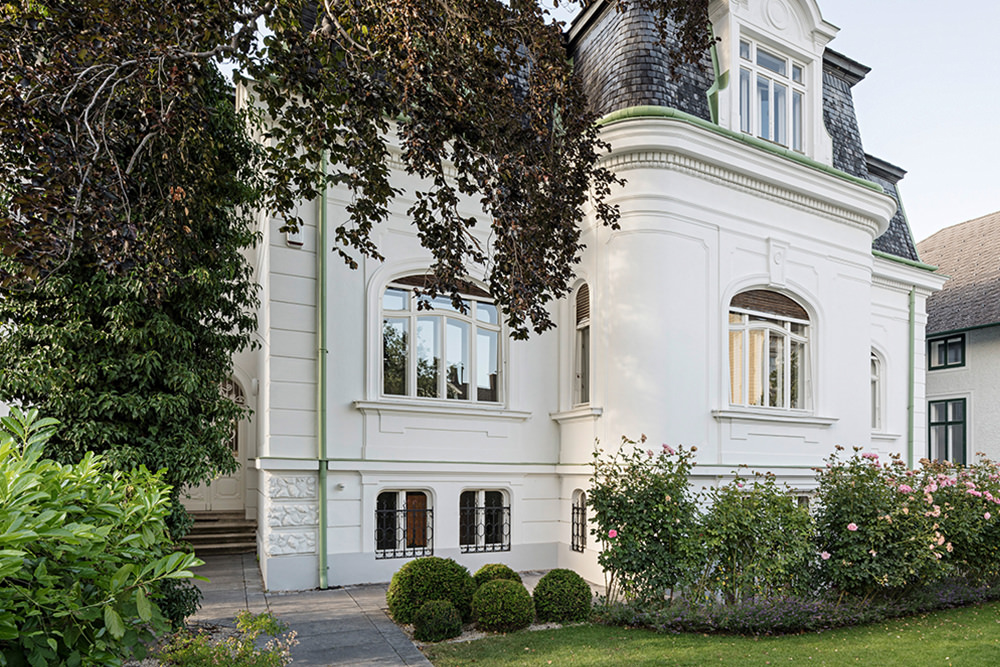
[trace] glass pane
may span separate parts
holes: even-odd
[[[740,43],[740,54],[741,58],[748,60],[750,59],[750,46],[749,42],[741,40]]]
[[[771,127],[769,79],[759,76],[757,78],[757,95],[759,115],[758,132],[758,136],[765,139],[771,139]]]
[[[446,325],[446,398],[455,399],[469,399],[469,323],[449,318]]]
[[[437,317],[420,317],[417,324],[417,397],[440,397],[439,383],[441,346],[441,319]]]
[[[792,64],[792,80],[798,83],[803,83],[803,68],[797,64]]]
[[[965,420],[965,406],[964,401],[953,401],[949,403],[950,410],[949,421],[956,422],[956,421],[961,422]]]
[[[790,407],[796,409],[805,409],[805,370],[806,366],[805,351],[805,344],[801,342],[796,342],[792,341],[790,345],[790,385],[789,389],[790,395]]]
[[[381,550],[396,549],[396,511],[397,492],[383,492],[378,495],[376,510],[376,549]]]
[[[802,151],[802,118],[803,96],[800,92],[793,92],[792,99],[792,148],[797,151]]]
[[[499,400],[498,387],[498,332],[487,330],[477,330],[477,400],[494,402]]]
[[[740,69],[740,115],[741,131],[747,133],[751,133],[751,75],[748,70]]]
[[[946,448],[947,426],[934,426],[930,428],[929,449],[929,456],[931,460],[945,460],[947,456]]]
[[[452,304],[450,296],[439,296],[430,300],[431,306],[436,310],[443,310],[456,311],[455,307]]]
[[[407,492],[406,497],[407,510],[406,515],[406,544],[407,548],[423,547],[427,546],[427,498],[424,492]]]
[[[962,339],[952,339],[947,342],[947,364],[962,364]]]
[[[589,327],[583,327],[577,330],[576,362],[576,403],[582,404],[589,402]]]
[[[460,545],[468,545],[476,543],[476,516],[475,505],[476,491],[466,491],[461,493],[460,498],[460,510],[459,514],[460,526],[460,533],[459,537]]]
[[[783,76],[786,76],[787,61],[758,47],[757,52],[757,64]]]
[[[948,427],[949,431],[949,454],[948,459],[955,463],[965,464],[964,441],[964,424],[956,424]]]
[[[384,310],[408,310],[408,299],[409,291],[393,288],[388,288],[384,291],[382,306]]]
[[[766,354],[765,350],[766,332],[761,330],[749,330],[748,357],[747,405],[763,406],[766,387]]]
[[[743,391],[743,361],[744,357],[743,344],[744,335],[742,331],[730,331],[729,336],[730,393],[730,403],[736,405],[742,405],[744,402]]]
[[[738,313],[729,312],[729,324],[738,324],[742,322],[743,316]]]
[[[873,430],[879,428],[879,417],[878,394],[878,386],[877,381],[873,378],[871,382],[871,427]]]
[[[768,405],[775,407],[785,407],[785,369],[786,365],[785,356],[785,338],[772,333],[769,337],[768,368],[768,384],[769,388]]]
[[[930,405],[930,411],[931,413],[930,418],[931,422],[938,423],[947,421],[947,402],[932,402]]]
[[[496,306],[492,304],[477,302],[476,307],[477,318],[478,320],[492,324],[498,324],[498,312]]]
[[[938,340],[930,342],[930,351],[929,355],[930,359],[930,366],[933,368],[943,366],[946,362],[944,341]]]
[[[774,115],[774,141],[783,145],[787,145],[787,86],[775,82],[773,85],[774,107],[773,111]]]
[[[407,395],[407,359],[408,319],[386,318],[383,325],[383,393],[387,395]]]

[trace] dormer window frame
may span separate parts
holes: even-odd
[[[804,154],[807,152],[807,123],[811,121],[810,97],[810,69],[808,60],[743,32],[737,40],[737,104],[740,131]]]

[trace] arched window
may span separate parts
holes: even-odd
[[[462,553],[510,551],[510,504],[506,492],[499,490],[481,490],[466,490],[460,494],[459,511],[459,535],[460,549]]]
[[[882,363],[880,358],[874,350],[871,353],[870,367],[871,375],[871,429],[874,431],[880,431],[883,427],[882,372]]]
[[[582,284],[577,291],[575,301],[575,319],[576,323],[575,332],[574,357],[574,404],[588,404],[590,399],[590,307],[589,288],[587,284]]]
[[[729,310],[729,344],[730,402],[733,406],[787,409],[807,409],[809,317],[804,308],[788,296],[765,290],[750,290],[733,296]]]
[[[410,276],[391,281],[382,294],[382,394],[388,396],[402,396],[486,402],[500,402],[501,330],[498,310],[486,292],[472,285],[467,285],[461,292],[467,309],[464,314],[454,307],[449,297],[443,296],[430,300],[433,310],[419,310],[415,290],[424,284],[423,276]]]
[[[433,512],[429,504],[427,492],[417,490],[387,490],[379,493],[376,500],[375,521],[375,537],[376,559],[403,558],[433,555]]]

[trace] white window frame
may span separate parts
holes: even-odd
[[[885,379],[885,365],[881,355],[873,348],[870,359],[871,381],[871,430],[876,433],[884,431],[885,425],[885,403],[884,399],[885,393],[884,389]]]
[[[375,541],[376,559],[407,558],[433,555],[433,538],[434,530],[432,494],[426,489],[395,489],[391,488],[378,491],[375,496],[376,500],[374,510],[376,531],[378,530],[379,516],[378,503],[383,494],[396,494],[396,499],[393,517],[394,521],[393,530],[395,534],[395,544],[393,548],[380,548],[377,533]],[[411,510],[407,507],[407,498],[410,493],[424,495],[426,503],[425,509],[421,511],[424,520],[423,531],[423,545],[407,545],[408,525]],[[402,526],[397,522],[402,515]]]
[[[591,322],[592,302],[588,283],[583,283],[577,288],[573,302],[573,313],[575,322],[574,345],[573,404],[577,406],[588,405],[591,401],[591,350],[592,346],[591,329]],[[579,301],[582,290],[586,290],[588,302],[586,312],[582,314]]]
[[[740,401],[735,401],[733,382],[735,375],[733,368],[729,367],[729,404],[732,408],[789,412],[801,414],[811,409],[811,347],[810,342],[812,325],[809,320],[757,310],[735,307],[730,303],[727,320],[732,320],[734,315],[740,319],[736,322],[730,321],[727,330],[730,367],[733,359],[733,334],[739,334],[741,342],[740,389]],[[752,331],[762,332],[764,337],[762,350],[766,351],[759,363],[763,363],[767,360],[771,337],[779,337],[784,340],[781,363],[782,373],[780,391],[782,405],[770,405],[771,384],[769,372],[760,371],[761,380],[767,382],[762,388],[762,404],[750,403],[751,376],[750,339]],[[793,388],[791,372],[792,368],[791,359],[792,343],[801,344],[800,363],[800,385],[794,389],[799,404],[792,405]],[[793,325],[802,325],[804,333],[798,334],[793,331]]]
[[[740,131],[786,147],[800,153],[805,153],[807,126],[809,116],[808,71],[807,63],[768,45],[762,45],[756,40],[748,36],[741,36],[737,48],[737,99]],[[768,93],[768,127],[764,126],[758,89],[760,83],[766,84]],[[785,99],[783,103],[783,125],[778,123],[776,99],[780,85],[785,89]],[[768,67],[760,62],[762,56],[784,62],[784,74]],[[784,141],[778,134],[784,132]],[[799,75],[796,81],[795,72]]]
[[[491,298],[460,292],[467,309],[465,314],[454,308],[448,295],[429,300],[434,309],[419,310],[414,286],[402,283],[397,278],[384,286],[379,295],[379,316],[377,375],[378,396],[383,399],[407,399],[446,402],[450,404],[475,404],[495,406],[503,403],[504,341],[502,315]],[[401,393],[386,392],[385,351],[386,328],[390,324],[405,324],[405,385]],[[418,363],[420,356],[418,329],[421,323],[436,323],[438,342],[434,395],[422,395],[418,375]],[[496,340],[495,374],[490,387],[495,393],[495,398],[480,400],[478,373],[482,360],[479,354],[481,333]],[[449,321],[467,327],[468,334],[466,363],[460,363],[456,370],[467,382],[456,385],[449,382],[449,372],[455,367],[448,364],[449,339]],[[404,294],[405,308],[386,307],[387,295],[393,291]],[[467,384],[466,396],[454,395],[461,384]]]
[[[459,495],[459,548],[462,553],[473,553],[511,551],[511,509],[510,495],[506,490],[495,488],[483,488],[479,489],[464,489]],[[501,519],[500,528],[500,541],[486,542],[486,493],[499,493],[501,497],[500,514]],[[474,510],[472,532],[475,542],[462,544],[463,530],[463,524],[467,516],[461,503],[461,499],[467,493],[473,493],[475,498],[473,506]],[[484,530],[481,534],[476,528],[483,525]]]

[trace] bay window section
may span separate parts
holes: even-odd
[[[806,397],[807,372],[808,316],[801,306],[786,296],[764,290],[752,290],[735,296],[730,305],[729,326],[730,405],[739,407],[802,410],[808,408]]]
[[[396,280],[385,290],[382,300],[382,325],[383,329],[381,393],[385,396],[406,396],[420,398],[486,402],[500,402],[501,330],[498,311],[485,292],[471,285],[462,294],[466,308],[464,313],[454,307],[449,297],[440,297],[430,300],[431,310],[420,310],[415,290],[424,284],[421,276]]]

